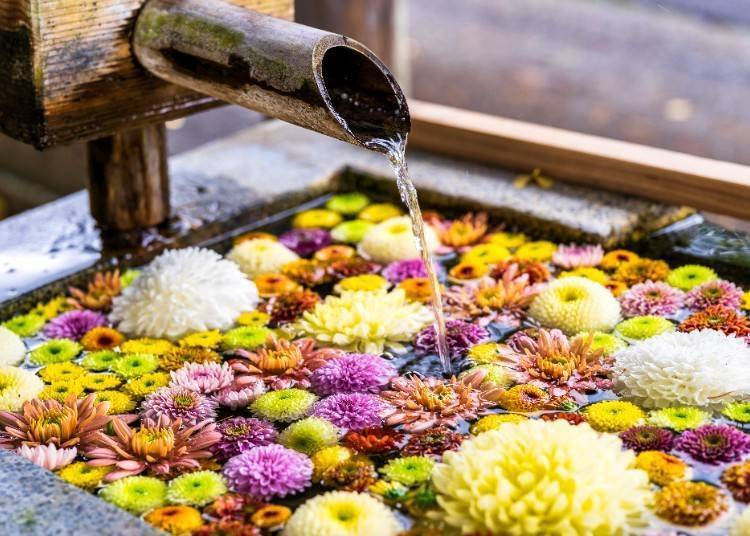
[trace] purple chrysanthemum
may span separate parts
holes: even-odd
[[[279,242],[296,253],[301,256],[308,256],[325,247],[331,244],[331,235],[327,230],[315,228],[300,228],[296,229],[292,229],[279,236]]]
[[[44,335],[50,339],[65,338],[75,340],[81,339],[87,332],[96,327],[108,325],[107,317],[102,314],[94,311],[84,309],[70,311],[59,316],[50,321],[44,328]]]
[[[421,259],[409,259],[405,260],[399,260],[392,262],[385,267],[381,273],[387,280],[393,284],[397,284],[406,279],[413,278],[423,278],[428,276],[425,265]]]
[[[278,434],[273,425],[261,419],[241,417],[233,417],[222,421],[217,424],[217,430],[222,436],[220,441],[210,448],[219,461],[224,461],[256,447],[269,445],[275,442]]]
[[[203,394],[211,394],[222,389],[231,386],[234,380],[234,373],[228,363],[219,364],[212,362],[204,363],[187,363],[179,369],[170,373],[171,377],[170,387],[181,386],[193,391]]]
[[[707,424],[694,429],[685,431],[677,440],[675,444],[675,449],[686,453],[697,461],[713,465],[737,461],[750,451],[750,436],[731,426],[722,424]]]
[[[720,305],[734,309],[738,309],[742,301],[743,290],[728,280],[717,279],[699,285],[688,292],[684,303],[692,310],[698,311],[714,305]]]
[[[264,446],[259,446],[246,451],[228,460],[223,469],[223,474],[227,481],[230,489],[235,492],[247,494],[258,500],[268,501],[274,498],[281,498],[300,491],[307,487],[311,484],[312,471],[313,467],[309,458],[303,454],[276,444]]]
[[[685,293],[663,282],[649,281],[637,284],[632,287],[619,298],[623,314],[627,316],[642,316],[646,315],[667,316],[674,314],[682,307],[685,297]]]
[[[603,258],[604,252],[600,245],[581,245],[572,244],[568,245],[559,245],[553,256],[552,261],[555,265],[565,269],[572,269],[580,267],[592,267],[598,265]]]
[[[347,354],[328,360],[325,364],[315,370],[310,378],[313,390],[322,397],[338,393],[378,393],[397,373],[396,368],[390,363],[379,356],[368,354]]]
[[[381,415],[388,406],[382,399],[375,395],[360,393],[349,393],[347,394],[336,394],[328,397],[316,403],[309,414],[313,416],[324,418],[340,428],[357,431],[367,428],[380,426],[382,421]]]
[[[245,376],[244,378],[238,379],[231,385],[221,389],[213,393],[212,397],[219,405],[227,407],[233,410],[236,410],[247,406],[266,391],[265,383],[260,379]]]
[[[162,415],[166,415],[173,421],[178,418],[182,420],[185,425],[191,426],[205,420],[212,420],[216,418],[216,409],[218,404],[214,401],[199,393],[183,387],[163,387],[148,395],[143,402],[141,412],[141,419],[147,418],[156,421]]]
[[[489,332],[483,327],[461,320],[447,320],[446,327],[447,343],[451,356],[455,358],[459,357],[465,353],[470,347],[489,338]],[[420,331],[415,338],[414,343],[415,350],[420,354],[433,353],[437,351],[436,346],[437,341],[436,332],[434,326],[429,326]]]
[[[645,425],[630,428],[621,433],[620,437],[625,447],[634,450],[636,453],[648,450],[658,450],[666,452],[672,449],[674,443],[675,435],[672,431],[654,426]]]

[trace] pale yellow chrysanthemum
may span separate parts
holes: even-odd
[[[419,257],[414,240],[411,223],[408,216],[391,218],[376,225],[369,229],[360,243],[360,248],[365,255],[375,261],[384,264],[399,260],[412,259]],[[427,247],[430,252],[434,251],[440,244],[436,233],[430,226],[425,226],[424,231]]]
[[[72,362],[65,362],[47,365],[38,372],[38,374],[45,382],[50,383],[68,380],[75,380],[82,377],[86,373],[86,369]]]
[[[620,305],[608,289],[597,283],[581,277],[569,277],[554,281],[534,299],[529,309],[529,315],[547,328],[558,328],[568,335],[574,335],[583,331],[611,331],[620,319]]]
[[[328,296],[324,301],[317,304],[313,310],[305,312],[294,328],[299,333],[312,337],[323,344],[336,346],[343,349],[376,354],[382,353],[387,348],[398,353],[405,351],[404,343],[408,343],[419,331],[431,322],[432,316],[430,309],[419,303],[409,303],[402,288],[387,292],[344,292],[339,296]]]
[[[17,367],[9,366],[0,366],[0,410],[5,411],[16,411],[20,410],[24,402],[33,399],[44,389],[44,382],[32,372]]]
[[[651,493],[646,472],[634,469],[634,453],[621,449],[621,442],[615,435],[599,434],[586,424],[572,425],[562,420],[550,421],[526,420],[519,423],[506,423],[464,442],[458,451],[444,453],[444,463],[438,463],[432,473],[444,522],[466,533],[479,533],[558,536],[574,534],[605,534],[613,536],[631,534],[634,526],[640,523]]]
[[[368,494],[342,491],[333,491],[312,498],[299,507],[288,521],[283,534],[287,536],[364,536],[368,535],[395,536],[401,532],[403,528],[394,514],[386,505]]]
[[[284,265],[298,259],[298,255],[279,242],[264,238],[259,238],[238,243],[227,255],[227,259],[236,263],[249,278],[253,278],[265,273],[279,272]]]
[[[23,360],[26,352],[26,348],[22,339],[15,333],[4,326],[0,326],[0,365],[12,366],[17,365]]]
[[[742,512],[737,518],[732,527],[730,531],[729,536],[750,536],[750,507],[746,507]]]

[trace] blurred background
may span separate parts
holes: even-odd
[[[750,11],[746,0],[426,0],[296,0],[297,21],[348,34],[367,44],[388,63],[409,95],[416,98],[532,122],[750,165],[750,56]],[[0,134],[0,217],[19,212],[85,187],[85,158],[84,143],[55,148],[41,153]],[[263,121],[263,117],[238,107],[223,107],[168,123],[170,153],[175,154]]]

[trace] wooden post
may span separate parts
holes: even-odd
[[[141,128],[120,131],[110,136],[88,142],[89,188],[91,213],[104,230],[126,231],[158,225],[169,217],[170,209],[167,164],[166,133],[163,122]]]

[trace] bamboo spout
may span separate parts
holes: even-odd
[[[265,15],[233,5],[223,0],[148,0],[136,21],[133,43],[135,55],[144,67],[160,78],[354,144],[370,146],[369,141],[405,136],[410,129],[410,119],[405,97],[394,78],[382,62],[362,44],[346,37]]]

